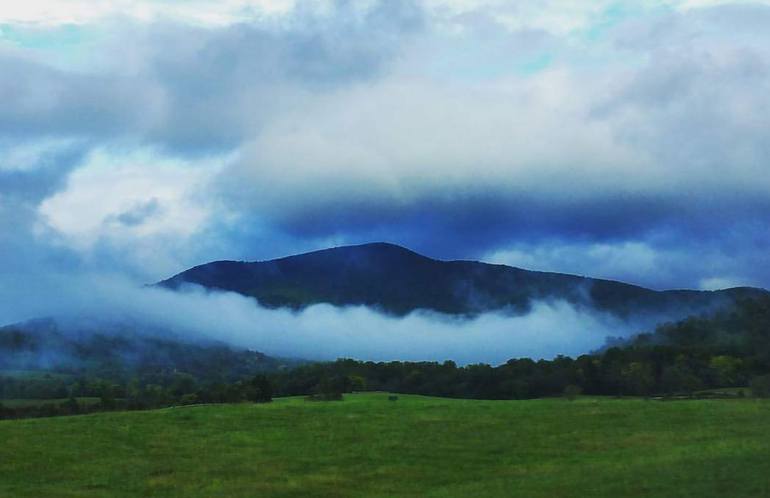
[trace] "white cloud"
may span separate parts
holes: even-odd
[[[198,197],[201,186],[221,167],[222,159],[203,159],[196,162],[171,159],[148,150],[129,152],[112,149],[103,149],[93,152],[83,165],[69,177],[66,188],[45,200],[39,207],[40,225],[38,229],[54,236],[63,243],[80,252],[87,253],[98,243],[109,243],[125,249],[127,259],[145,255],[156,261],[162,255],[142,254],[142,247],[156,248],[158,241],[176,241],[164,248],[164,252],[171,252],[203,228],[210,219],[214,204]],[[146,261],[135,263],[147,265]]]
[[[75,145],[76,141],[65,138],[46,138],[38,140],[22,141],[5,140],[0,142],[0,172],[26,172],[48,166],[50,167],[51,156],[62,150],[69,148]]]
[[[199,241],[213,209],[192,196],[209,192],[261,234],[303,238],[295,220],[310,220],[313,240],[347,240],[376,234],[395,240],[402,232],[387,229],[414,214],[427,213],[420,226],[404,227],[432,239],[441,228],[456,232],[457,246],[469,256],[509,248],[508,260],[521,260],[529,244],[547,244],[559,229],[586,240],[589,248],[579,267],[558,269],[638,280],[624,257],[634,256],[639,276],[667,251],[646,235],[665,224],[681,227],[682,237],[719,239],[709,232],[762,213],[770,188],[767,116],[770,112],[767,33],[756,26],[762,14],[741,6],[715,11],[703,3],[665,1],[628,5],[613,14],[611,2],[423,2],[429,13],[429,23],[394,20],[388,8],[360,24],[344,9],[340,22],[247,24],[268,11],[284,16],[290,3],[253,5],[246,2],[88,2],[75,0],[50,6],[34,1],[2,11],[7,18],[57,22],[76,19],[98,24],[119,11],[128,17],[101,48],[92,52],[112,61],[84,73],[32,64],[22,49],[5,65],[16,77],[0,81],[0,89],[11,96],[0,111],[1,129],[36,144],[74,135],[101,151],[72,175],[66,189],[45,201],[40,211],[62,242],[87,254],[106,241],[123,250],[134,243],[157,249],[161,258],[178,248],[148,243],[166,234]],[[18,172],[25,161],[37,162],[37,146],[15,145],[2,170]],[[200,160],[198,154],[237,149],[238,159]],[[564,261],[568,257],[544,246],[532,250],[547,262]],[[139,152],[105,153],[115,143],[131,143]],[[474,237],[461,229],[468,226],[481,230],[475,246],[459,244]],[[593,25],[612,24],[597,37],[585,36]],[[147,146],[163,150],[161,158],[141,152]],[[466,27],[447,35],[442,22]],[[529,71],[525,66],[543,55],[545,63]],[[487,199],[495,212],[472,209]],[[451,223],[462,217],[475,218],[459,228]],[[354,220],[346,227],[345,216],[369,212]],[[490,30],[488,17],[504,28]],[[521,226],[543,230],[530,236]]]
[[[535,270],[575,273],[596,277],[624,276],[629,280],[635,275],[648,275],[661,270],[661,257],[667,257],[646,243],[625,241],[617,244],[606,243],[566,244],[555,243],[544,246],[526,246],[495,251],[483,257],[484,261]]]
[[[702,290],[717,290],[730,288],[739,286],[746,285],[745,281],[741,278],[721,277],[709,277],[701,280],[699,287]]]
[[[169,19],[203,25],[226,25],[266,15],[279,15],[290,11],[296,2],[292,0],[175,0],[170,1],[156,0],[28,0],[23,2],[9,1],[5,2],[0,10],[0,22],[9,23],[26,23],[46,25],[77,24],[93,23],[110,17],[125,17],[143,21],[153,21],[161,19]]]
[[[167,20],[205,26],[222,26],[286,15],[296,7],[315,9],[320,12],[330,10],[333,0],[314,0],[307,2],[292,0],[27,0],[22,2],[6,1],[0,10],[0,23],[47,25],[82,24],[95,23],[111,18],[128,18],[144,22]],[[592,26],[609,21],[606,13],[615,7],[632,11],[649,11],[662,8],[683,11],[700,8],[734,4],[734,0],[639,0],[632,2],[620,2],[613,0],[584,1],[580,0],[549,0],[534,2],[512,2],[504,0],[419,0],[415,2],[426,9],[435,21],[462,28],[462,22],[458,18],[474,13],[481,13],[496,20],[500,25],[512,30],[529,29],[541,29],[561,36],[588,29]],[[361,0],[355,3],[364,10],[373,1]],[[753,4],[770,6],[770,0],[753,0]]]
[[[738,4],[747,5],[770,5],[770,0],[752,0],[745,2],[737,2],[734,0],[679,0],[672,3],[680,8],[685,10],[690,9],[706,8],[725,5],[734,5]]]
[[[580,310],[562,302],[536,303],[528,314],[519,317],[490,312],[471,320],[425,312],[416,312],[401,318],[387,316],[365,307],[338,308],[328,305],[316,305],[299,312],[263,308],[252,299],[234,293],[214,292],[208,293],[194,287],[178,292],[157,288],[139,288],[120,279],[92,275],[87,278],[62,278],[49,275],[44,281],[31,283],[22,289],[0,289],[0,323],[8,323],[29,316],[47,316],[135,324],[142,330],[181,334],[191,338],[206,337],[278,356],[322,360],[350,357],[366,360],[453,360],[463,364],[481,362],[497,364],[516,357],[549,358],[562,354],[575,356],[600,347],[608,336],[626,335],[641,330],[637,325],[603,314]]]

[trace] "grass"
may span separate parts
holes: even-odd
[[[401,395],[396,402],[388,401],[385,393],[349,395],[343,402],[309,402],[296,398],[278,400],[268,405],[214,405],[0,422],[0,497],[125,497],[148,496],[177,497],[535,497],[770,497],[770,402],[751,399],[699,400],[665,403],[636,399],[582,398],[572,402],[561,399],[522,401],[488,401],[454,400]]]

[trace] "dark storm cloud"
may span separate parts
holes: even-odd
[[[5,265],[13,268],[16,257],[31,262],[34,258],[45,259],[46,251],[67,253],[76,258],[82,247],[71,250],[40,214],[41,203],[60,191],[79,187],[76,181],[68,181],[72,172],[87,165],[90,151],[120,159],[133,147],[151,149],[160,159],[177,158],[193,161],[232,151],[281,113],[303,107],[314,95],[338,91],[346,86],[380,76],[408,38],[423,27],[423,13],[412,1],[379,1],[364,10],[347,1],[334,2],[328,11],[302,4],[291,16],[276,22],[251,22],[219,27],[199,27],[168,21],[145,24],[136,21],[114,20],[107,23],[109,33],[89,47],[92,64],[82,68],[49,63],[38,52],[0,43],[0,66],[4,75],[0,80],[0,139],[10,148],[26,144],[31,148],[49,141],[66,140],[79,144],[43,158],[21,158],[22,164],[5,169],[0,164],[0,211],[2,215]],[[82,254],[82,263],[97,268],[110,266],[136,272],[125,259],[126,238],[121,242],[100,239]],[[149,198],[124,211],[105,216],[103,226],[130,229],[159,213],[158,203]],[[190,245],[211,246],[224,255],[239,251],[236,247],[222,248],[218,242],[191,241]],[[172,234],[158,243],[159,252],[176,252]],[[147,175],[152,176],[152,160],[148,160]],[[129,244],[149,244],[135,238]],[[92,205],[90,210],[98,212],[103,206]],[[143,278],[155,279],[163,275],[151,274]],[[40,272],[49,271],[41,261]]]
[[[94,52],[99,63],[88,71],[56,69],[21,50],[3,52],[1,64],[14,78],[0,78],[0,132],[14,140],[78,136],[93,146],[151,147],[159,155],[191,161],[232,152],[214,181],[198,185],[197,198],[211,200],[219,208],[186,244],[197,247],[192,265],[208,259],[273,257],[334,244],[385,240],[400,243],[440,258],[472,258],[521,247],[549,256],[551,269],[584,271],[662,286],[696,285],[699,279],[720,275],[746,281],[762,258],[759,249],[767,234],[770,88],[766,34],[760,29],[767,7],[730,5],[631,19],[606,30],[605,39],[577,40],[529,26],[511,30],[492,12],[470,12],[448,22],[461,34],[434,25],[417,2],[383,1],[366,10],[341,0],[327,14],[302,4],[287,18],[203,28],[170,22],[116,24]],[[639,243],[651,247],[666,259],[665,271],[652,276],[587,268],[575,249],[558,262],[553,249]],[[76,158],[61,157],[49,175],[35,176],[20,170],[0,172],[5,198],[25,198],[26,224],[40,222],[35,213],[41,201],[62,188]],[[131,230],[163,213],[149,192],[147,197],[102,218],[110,229]],[[146,241],[128,238],[96,241],[88,250],[95,266],[118,264],[129,247]],[[676,269],[686,255],[701,250],[710,255],[686,273]],[[167,253],[179,251],[169,242]]]
[[[607,195],[577,200],[566,194],[543,198],[519,192],[491,191],[487,188],[472,195],[422,198],[412,203],[400,205],[392,199],[353,200],[342,197],[327,204],[319,204],[311,198],[292,197],[284,212],[280,212],[271,220],[270,229],[256,233],[244,228],[222,236],[232,238],[232,245],[251,249],[237,255],[242,259],[279,256],[296,248],[313,249],[329,245],[385,240],[398,243],[434,257],[454,259],[484,258],[499,248],[522,246],[533,254],[540,254],[542,262],[534,258],[523,263],[525,267],[621,279],[657,288],[699,287],[705,275],[729,275],[737,279],[731,283],[762,286],[770,281],[770,258],[766,250],[770,242],[770,197],[735,199],[733,191],[718,195],[693,196],[673,194],[667,197],[648,195]],[[628,260],[623,268],[606,267],[606,260],[587,257],[586,252],[595,244],[624,246],[628,241],[646,244],[659,252],[655,268],[635,265],[633,252],[616,256]],[[244,217],[243,224],[264,222],[263,216],[250,220]],[[288,235],[281,244],[272,233]],[[271,240],[272,247],[259,244],[259,240]],[[319,241],[306,245],[301,241]]]
[[[213,259],[263,259],[336,245],[383,240],[398,243],[437,258],[478,258],[525,267],[620,279],[659,288],[770,285],[770,38],[765,27],[770,8],[746,5],[658,12],[591,30],[551,12],[529,23],[524,4],[500,15],[493,8],[431,18],[421,2],[383,0],[363,9],[359,2],[337,1],[325,12],[303,2],[289,15],[218,26],[162,21],[110,20],[80,68],[0,40],[0,323],[54,313],[130,316],[154,326],[221,334],[218,338],[277,354],[324,358],[346,355],[382,359],[442,359],[498,361],[521,355],[576,354],[600,345],[605,335],[634,332],[636,325],[576,310],[563,303],[536,303],[533,313],[522,317],[487,315],[470,322],[418,313],[397,321],[363,308],[337,309],[323,305],[298,313],[264,310],[242,296],[194,291],[184,294],[136,287]]]
[[[310,106],[304,114],[286,117],[225,170],[215,191],[250,223],[261,225],[260,233],[285,233],[303,249],[329,240],[340,243],[388,239],[439,257],[479,257],[514,246],[555,255],[559,247],[566,248],[561,261],[551,258],[551,269],[570,272],[570,265],[586,273],[631,280],[656,287],[698,286],[709,280],[768,286],[770,275],[760,270],[768,260],[759,248],[768,240],[770,201],[767,167],[770,156],[770,78],[768,45],[742,6],[716,9],[700,9],[657,16],[641,30],[634,19],[609,31],[607,44],[628,58],[585,66],[557,60],[558,67],[527,79],[456,86],[408,80],[373,85],[365,92]],[[594,272],[581,261],[577,247],[634,247],[634,243],[651,249],[658,262],[658,270],[614,272],[596,259]],[[729,30],[715,20],[727,15]],[[736,28],[746,24],[746,31],[736,38]],[[760,18],[768,9],[755,7]]]

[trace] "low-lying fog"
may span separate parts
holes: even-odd
[[[199,287],[190,287],[178,292],[154,287],[140,287],[120,279],[100,276],[80,280],[50,278],[42,285],[0,290],[0,323],[7,324],[37,317],[57,317],[66,321],[85,317],[102,322],[133,323],[146,330],[163,330],[193,339],[210,338],[277,356],[324,360],[348,357],[365,360],[453,360],[461,364],[481,362],[497,364],[514,357],[550,358],[560,354],[578,356],[602,345],[608,336],[624,336],[648,327],[651,323],[627,322],[610,315],[576,308],[565,302],[537,302],[527,315],[513,316],[501,312],[487,313],[471,319],[454,317],[426,311],[418,311],[403,317],[393,317],[363,306],[341,308],[323,304],[315,305],[300,311],[263,308],[253,299],[229,292],[209,292]]]

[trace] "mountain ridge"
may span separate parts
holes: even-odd
[[[525,313],[536,300],[564,300],[574,305],[592,308],[622,316],[638,313],[673,314],[672,318],[704,311],[728,304],[742,298],[768,294],[764,289],[740,287],[711,291],[683,289],[655,290],[623,282],[564,273],[537,271],[470,260],[441,260],[428,257],[401,246],[385,242],[334,247],[267,260],[255,261],[219,260],[195,266],[155,284],[175,290],[187,284],[197,284],[209,289],[231,291],[255,298],[265,307],[301,309],[313,304],[326,303],[338,306],[359,305],[370,306],[395,315],[405,315],[420,308],[448,314],[473,315],[488,311],[505,310],[514,313]]]
[[[59,319],[46,317],[0,326],[0,372],[33,370],[78,373],[106,373],[110,375],[133,375],[139,372],[150,373],[183,371],[201,377],[215,372],[225,378],[233,379],[263,371],[272,371],[296,364],[297,360],[272,357],[260,352],[229,345],[220,341],[203,337],[188,337],[170,330],[152,329],[142,325],[116,321],[109,322],[103,321],[95,322],[88,319]]]

